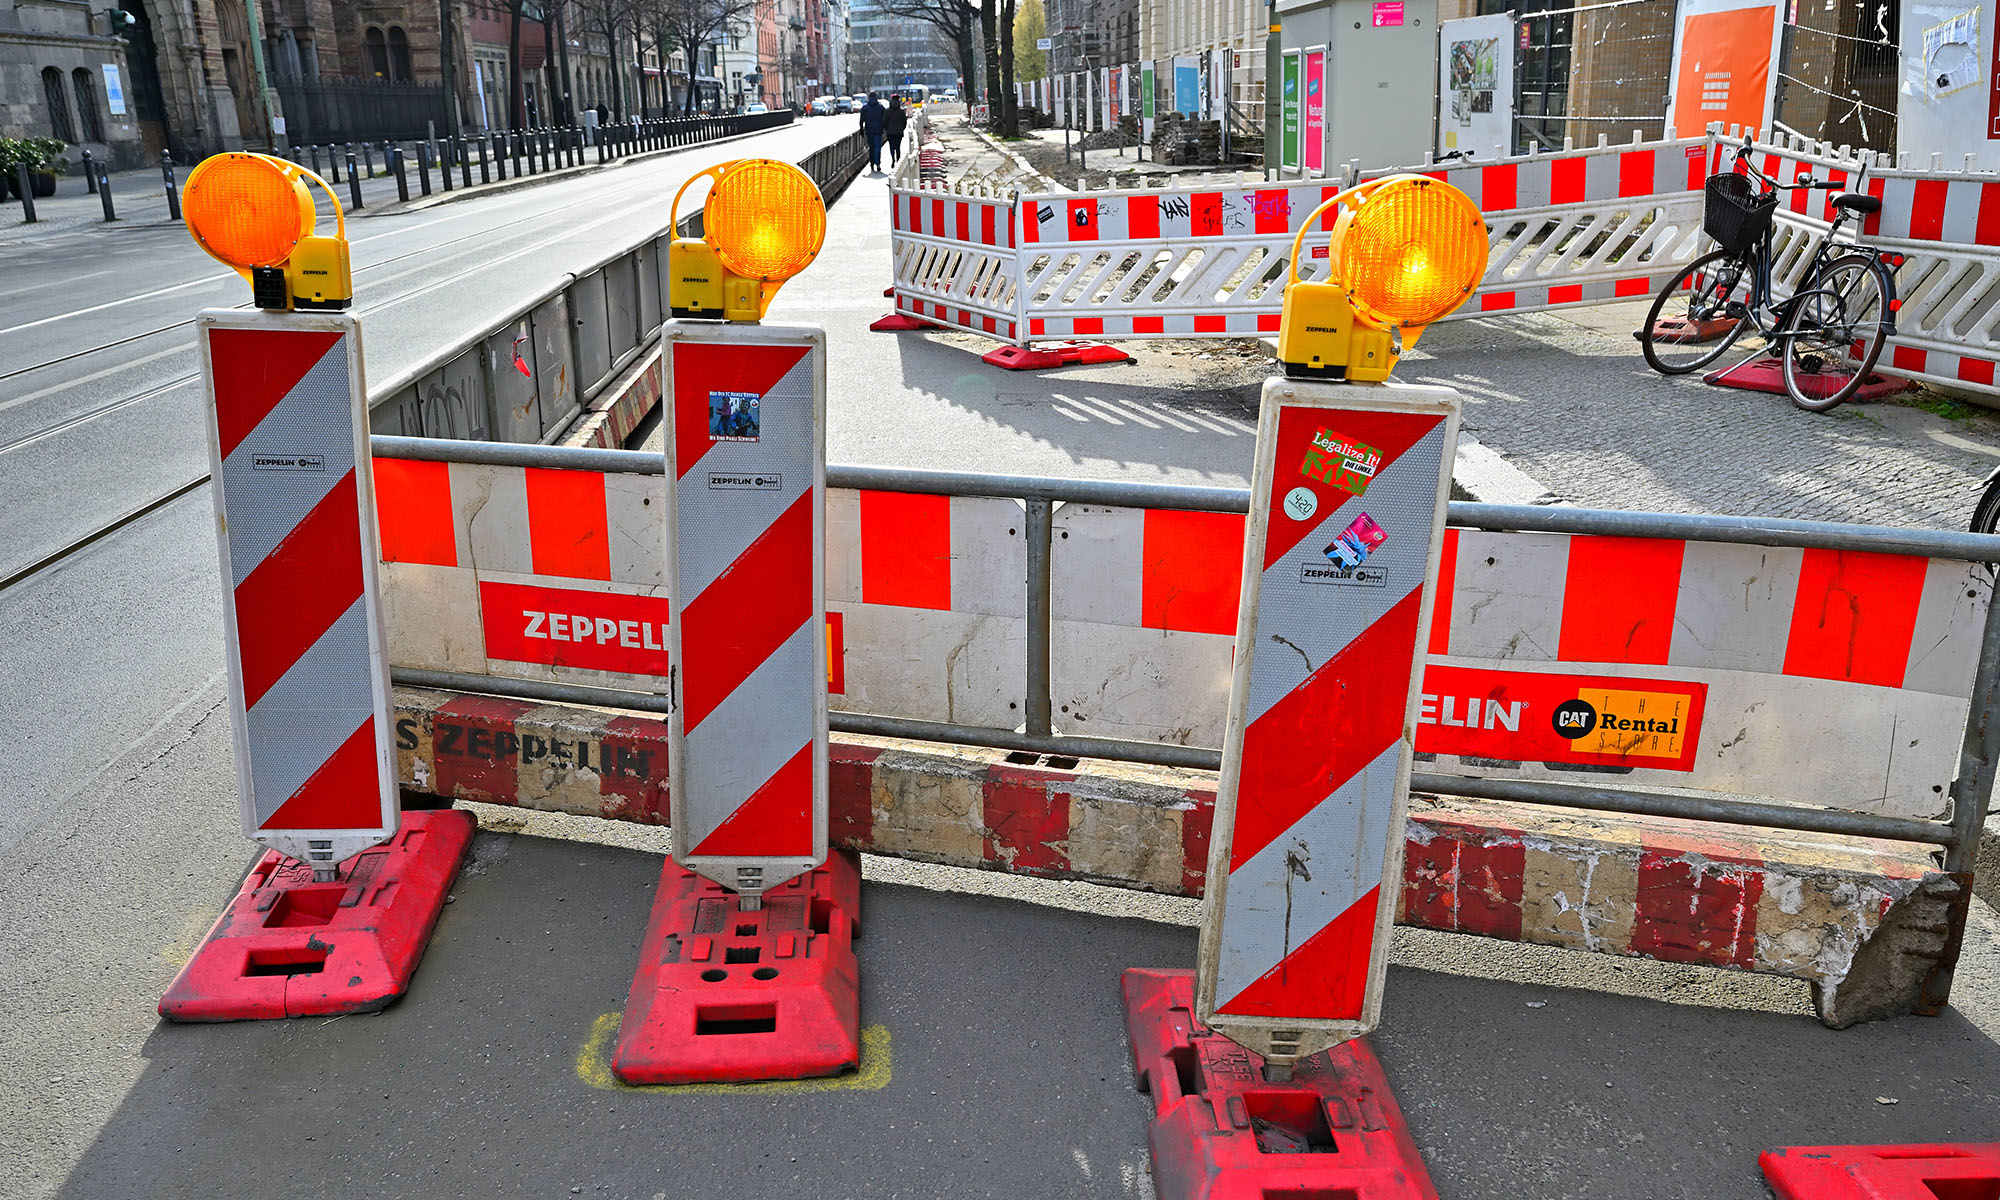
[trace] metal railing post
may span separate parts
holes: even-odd
[[[15,183],[22,202],[25,223],[34,223],[38,220],[35,209],[32,190],[32,183],[26,164],[18,161],[15,165]]]
[[[427,196],[432,195],[431,174],[429,155],[424,143],[418,141],[416,145],[419,158],[418,168],[420,188],[422,195]],[[399,148],[399,160],[402,153]]]
[[[180,199],[173,161],[169,150],[163,150],[161,156],[162,172],[170,220],[180,221],[182,217]]]
[[[392,172],[396,182],[399,201],[407,202],[410,198],[405,157],[400,147],[393,147],[391,152],[393,156]]]
[[[98,192],[104,214],[103,218],[106,223],[114,222],[118,219],[115,210],[111,185],[105,164],[97,163],[96,168],[98,176]]]
[[[471,166],[471,143],[461,134],[455,138],[461,173],[462,186],[469,189],[472,185]]]
[[[355,154],[350,147],[346,160],[347,176],[350,192],[350,210],[359,211],[364,207],[362,199],[360,178],[358,173]]]
[[[86,180],[87,192],[94,195],[97,189],[96,177],[93,165],[93,160],[90,150],[86,148],[81,151],[81,162]]]
[[[1050,609],[1053,501],[1032,497],[1026,501],[1027,575],[1027,644],[1025,729],[1032,736],[1049,736],[1052,728],[1052,703],[1050,693]]]
[[[1920,1011],[1935,1012],[1948,1002],[1968,920],[1975,866],[2000,759],[2000,604],[1990,597],[1961,749],[1959,769],[1950,789],[1952,842],[1944,852],[1943,870],[1959,876],[1961,892],[1953,906],[1937,966],[1925,982]]]

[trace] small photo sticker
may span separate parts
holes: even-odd
[[[711,391],[709,399],[709,434],[712,442],[758,442],[760,438],[760,398],[755,393],[723,391]]]
[[[1376,549],[1387,541],[1387,533],[1363,511],[1322,551],[1326,558],[1336,565],[1350,570],[1361,566]]]

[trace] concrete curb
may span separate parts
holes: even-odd
[[[562,446],[624,449],[625,441],[660,401],[663,393],[662,352],[657,339],[603,389],[591,407],[560,441]]]
[[[1790,832],[1419,796],[1410,815],[1400,919],[1407,924],[1594,952],[1781,975],[1812,983],[1822,1019],[1833,1027],[1911,1011],[1941,949],[1945,915],[1958,887],[1916,846]],[[914,860],[1189,896],[1203,891],[1215,784],[1213,774],[841,735],[830,751],[830,839],[835,845]],[[659,825],[667,823],[667,731],[656,717],[416,689],[396,689],[398,777],[412,792]]]

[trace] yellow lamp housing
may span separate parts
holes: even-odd
[[[350,307],[352,296],[351,264],[342,211],[337,197],[320,177],[299,165],[265,155],[235,152],[211,156],[196,167],[187,180],[183,196],[183,213],[190,233],[205,252],[242,274],[252,284],[254,301],[258,308],[277,310],[304,309],[338,310]],[[333,236],[315,235],[316,213],[306,181],[317,183],[333,202],[337,230]]]
[[[703,214],[704,238],[676,238],[669,245],[669,310],[677,318],[760,321],[781,285],[811,263],[823,245],[826,227],[825,204],[815,183],[795,165],[768,159],[745,159],[719,165],[692,177],[676,194],[669,217],[677,231],[679,201],[696,179],[712,179]]]
[[[1403,350],[1413,345],[1427,326],[1458,308],[1484,276],[1490,242],[1480,209],[1463,192],[1437,179],[1401,174],[1367,182],[1326,200],[1307,217],[1294,241],[1277,354],[1288,376],[1369,382],[1386,380]],[[1328,210],[1336,211],[1327,249],[1328,279],[1302,282],[1297,271],[1305,235]]]

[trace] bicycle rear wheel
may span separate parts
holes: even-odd
[[[1654,370],[1667,375],[1687,374],[1713,362],[1732,346],[1748,326],[1754,276],[1750,261],[1719,249],[1694,260],[1658,293],[1638,334],[1646,361]]]
[[[1850,398],[1869,376],[1889,333],[1888,300],[1894,287],[1886,269],[1873,254],[1851,253],[1832,260],[1795,299],[1782,336],[1785,383],[1794,404],[1810,411],[1828,411]]]

